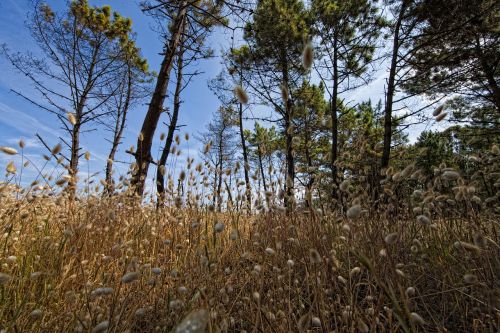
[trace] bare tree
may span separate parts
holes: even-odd
[[[146,66],[144,60],[140,58],[131,35],[131,19],[121,17],[118,13],[112,13],[109,6],[99,7],[90,7],[86,0],[78,0],[70,3],[64,14],[54,13],[48,5],[36,2],[28,27],[32,35],[42,52],[43,58],[36,57],[33,53],[19,54],[11,54],[4,45],[3,52],[14,67],[27,77],[42,98],[38,101],[26,93],[15,91],[15,93],[42,109],[56,116],[69,139],[60,138],[70,150],[69,157],[65,156],[69,171],[73,179],[71,189],[74,194],[79,158],[83,155],[80,151],[80,134],[92,129],[83,129],[89,124],[111,113],[102,106],[117,92],[106,89],[113,80],[123,64],[124,55],[128,53],[138,66]]]
[[[146,84],[150,78],[149,74],[146,71],[146,67],[137,67],[133,59],[129,59],[125,58],[123,67],[121,73],[117,73],[116,80],[111,83],[108,88],[110,92],[114,92],[105,104],[105,106],[110,113],[109,117],[114,121],[108,125],[107,118],[100,122],[112,133],[112,139],[107,139],[111,144],[111,148],[109,152],[105,170],[105,192],[108,196],[114,192],[113,166],[115,162],[115,156],[122,139],[124,130],[126,126],[127,116],[130,108],[139,101],[143,99],[149,92]]]
[[[234,141],[235,134],[234,129],[234,111],[221,106],[214,115],[213,119],[207,126],[207,131],[201,135],[201,142],[208,148],[204,157],[206,163],[213,171],[213,203],[219,211],[222,209],[222,197],[221,193],[223,182],[223,176],[225,172],[231,169],[236,151],[237,144]]]
[[[221,14],[221,8],[225,6],[223,2],[207,0],[201,2],[184,0],[178,1],[155,0],[143,2],[143,10],[156,18],[160,25],[164,28],[162,34],[165,42],[162,62],[157,78],[156,84],[137,142],[137,149],[134,154],[137,166],[131,183],[135,188],[136,193],[142,195],[150,163],[152,162],[151,150],[154,135],[160,119],[161,114],[165,111],[164,107],[171,73],[180,45],[184,43],[196,45],[198,38],[212,31],[215,25],[226,23]]]

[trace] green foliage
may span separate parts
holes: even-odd
[[[372,61],[375,50],[376,42],[382,28],[386,27],[387,23],[379,11],[379,7],[368,0],[349,0],[345,1],[331,0],[313,0],[311,4],[311,13],[316,19],[313,25],[314,34],[318,36],[321,42],[319,50],[325,57],[327,64],[325,69],[330,68],[330,77],[333,73],[331,67],[336,66],[339,70],[337,81],[342,82],[344,77],[361,77],[367,69],[367,65]]]
[[[253,17],[253,22],[246,24],[244,38],[251,45],[253,57],[260,59],[270,58],[279,59],[284,62],[286,60],[282,58],[287,54],[301,55],[304,40],[307,40],[309,32],[308,22],[309,16],[302,2],[297,0],[261,0],[258,4]]]
[[[414,14],[421,22],[421,31],[414,42],[415,56],[411,64],[414,71],[411,80],[405,83],[405,88],[412,93],[423,93],[432,96],[459,94],[472,101],[484,103],[492,103],[496,107],[498,113],[500,109],[500,92],[498,86],[498,80],[500,73],[500,56],[498,47],[500,39],[498,28],[498,15],[499,5],[497,0],[475,0],[467,1],[459,0],[445,1],[422,1]]]
[[[89,5],[87,0],[73,0],[70,5],[70,12],[72,17],[77,25],[76,28],[81,38],[86,39],[90,41],[97,36],[102,35],[106,36],[110,40],[119,40],[120,49],[117,51],[122,53],[122,57],[139,69],[145,73],[148,71],[148,67],[147,60],[141,57],[139,48],[135,45],[135,41],[131,38],[132,30],[132,19],[121,16],[118,12],[113,12],[110,6],[106,5],[102,7],[93,7]],[[45,14],[45,18],[49,23],[53,18],[53,13],[48,5],[43,5],[42,9]],[[68,33],[73,29],[68,21]],[[97,39],[94,43],[100,43]]]

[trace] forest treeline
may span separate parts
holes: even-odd
[[[149,0],[140,2],[141,11],[154,19],[162,59],[160,68],[151,69],[136,44],[131,21],[107,6],[93,7],[85,0],[69,1],[65,10],[56,13],[47,3],[36,1],[26,24],[41,52],[17,53],[4,44],[2,53],[18,71],[29,79],[38,97],[19,90],[15,93],[58,119],[65,132],[60,144],[52,148],[39,137],[48,150],[69,171],[67,190],[74,195],[77,190],[79,160],[86,156],[81,149],[80,135],[98,126],[112,133],[103,135],[111,144],[102,183],[107,196],[126,188],[138,195],[143,196],[148,175],[154,178],[156,189],[152,199],[161,204],[176,196],[187,197],[180,185],[186,178],[194,184],[193,168],[201,172],[202,165],[191,168],[194,160],[189,159],[184,172],[169,168],[168,160],[180,152],[179,114],[183,112],[182,92],[198,75],[197,67],[207,58],[220,57],[223,70],[207,84],[220,102],[206,131],[198,136],[204,146],[202,184],[214,190],[208,201],[220,210],[229,205],[248,209],[261,207],[273,195],[273,203],[288,208],[298,206],[319,208],[324,211],[337,207],[348,213],[360,198],[374,207],[390,203],[397,209],[393,191],[404,201],[404,194],[412,194],[416,184],[423,190],[430,190],[435,175],[454,180],[462,177],[473,190],[455,188],[441,189],[454,194],[445,198],[451,206],[465,199],[478,207],[494,205],[498,198],[498,171],[491,162],[498,156],[500,108],[498,2],[493,0],[453,0],[445,2],[426,0],[336,0],[184,1]],[[147,108],[135,147],[125,148],[120,146],[131,108]],[[383,96],[377,101],[355,102],[352,97],[356,89],[369,85],[374,74],[387,71]],[[114,179],[113,163],[120,148],[133,158],[128,179]],[[222,30],[231,33],[233,37],[221,55],[208,46],[211,38]],[[420,124],[432,125],[439,122],[446,125],[443,131],[424,130],[414,143],[409,142],[407,133]],[[153,157],[152,144],[160,144],[161,154]],[[165,129],[160,121],[163,113],[169,118]]]

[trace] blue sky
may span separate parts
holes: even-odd
[[[37,132],[52,146],[59,142],[58,136],[62,133],[55,117],[37,108],[13,93],[11,89],[29,93],[32,92],[29,81],[13,69],[5,59],[0,57],[0,137],[0,145],[17,147],[17,143],[21,137],[28,144],[24,152],[38,164],[44,164],[40,156],[46,152],[34,136]],[[216,58],[204,61],[197,68],[205,73],[196,78],[184,92],[179,124],[187,126],[182,128],[181,133],[189,132],[191,135],[204,130],[205,125],[210,120],[211,114],[218,106],[217,98],[207,88],[207,81],[216,76],[220,69],[220,59]],[[158,71],[161,59],[158,53],[162,51],[162,42],[152,29],[154,22],[140,11],[138,1],[130,0],[89,0],[91,4],[100,6],[108,4],[115,10],[133,19],[133,29],[137,34],[137,43],[149,63],[150,69]],[[0,5],[0,43],[6,43],[11,51],[36,51],[37,47],[33,41],[25,25],[26,16],[29,11],[29,0],[1,0]],[[90,168],[91,173],[102,170],[109,148],[109,143],[103,139],[107,132],[101,131],[83,135],[82,142],[84,149],[92,153]],[[116,160],[129,161],[132,159],[122,151],[135,144],[146,110],[146,105],[137,105],[129,114],[128,123],[121,151]],[[222,32],[218,32],[211,40],[211,46],[217,51],[221,50],[228,39]],[[65,1],[51,0],[46,2],[56,10],[62,9]],[[184,144],[184,148],[188,148],[193,157],[197,144],[193,137],[188,145]],[[2,173],[7,163],[12,159],[2,154],[0,158],[0,169]],[[167,131],[162,124],[157,132]],[[82,161],[82,172],[88,167]],[[120,171],[125,172],[126,168],[122,167]],[[156,151],[160,148],[155,146]]]
[[[25,153],[38,164],[44,164],[41,155],[46,152],[33,135],[38,132],[51,146],[59,142],[58,136],[62,132],[55,117],[37,108],[11,92],[12,88],[29,94],[33,91],[28,80],[14,70],[6,60],[0,57],[0,140],[0,145],[13,146],[22,138],[27,142]],[[182,96],[183,101],[179,123],[187,126],[182,128],[181,134],[187,132],[191,134],[190,143],[184,145],[184,150],[194,156],[199,144],[193,139],[197,132],[203,131],[211,116],[218,106],[218,102],[207,86],[207,81],[217,75],[221,68],[219,57],[200,62],[197,69],[204,73],[193,80]],[[150,69],[158,71],[161,59],[158,53],[162,51],[162,42],[152,28],[154,24],[151,19],[141,13],[137,0],[90,0],[91,4],[100,6],[108,4],[123,15],[133,19],[133,29],[137,34],[137,43],[150,64]],[[36,52],[37,48],[24,24],[30,8],[29,0],[0,0],[0,43],[6,43],[11,51],[31,51]],[[82,161],[82,172],[88,169],[91,173],[102,171],[109,148],[109,143],[104,140],[105,130],[83,135],[82,140],[83,149],[92,152],[92,158],[89,165]],[[139,105],[129,112],[128,125],[121,149],[116,160],[131,161],[131,157],[122,152],[135,143],[146,111],[146,105]],[[383,96],[384,86],[387,70],[383,66],[374,74],[373,82],[349,94],[348,99],[355,103],[370,98],[375,102]],[[230,35],[218,30],[210,40],[210,45],[217,53],[227,45]],[[56,10],[62,9],[66,1],[56,0],[47,0],[48,4]],[[4,155],[0,155],[0,167],[1,173],[10,159]],[[414,139],[423,127],[419,127],[410,133],[410,138]],[[123,174],[127,168],[118,164],[118,174]],[[166,129],[164,125],[160,125],[157,136]],[[26,170],[27,178],[34,171]],[[253,128],[253,124],[246,124],[248,128]],[[159,147],[155,146],[153,151],[158,151]],[[181,159],[185,159],[187,152]]]

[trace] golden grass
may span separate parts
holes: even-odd
[[[206,332],[397,332],[402,331],[439,332],[496,332],[499,327],[499,271],[498,220],[481,217],[473,219],[448,218],[434,219],[432,228],[413,219],[398,219],[391,221],[364,213],[356,220],[302,213],[287,214],[277,210],[250,216],[236,212],[216,213],[208,209],[164,208],[159,210],[135,203],[125,196],[94,198],[72,202],[62,195],[34,197],[29,200],[17,200],[4,193],[0,208],[1,249],[0,328],[8,332],[139,332],[169,332],[191,311],[207,309],[209,322]]]

